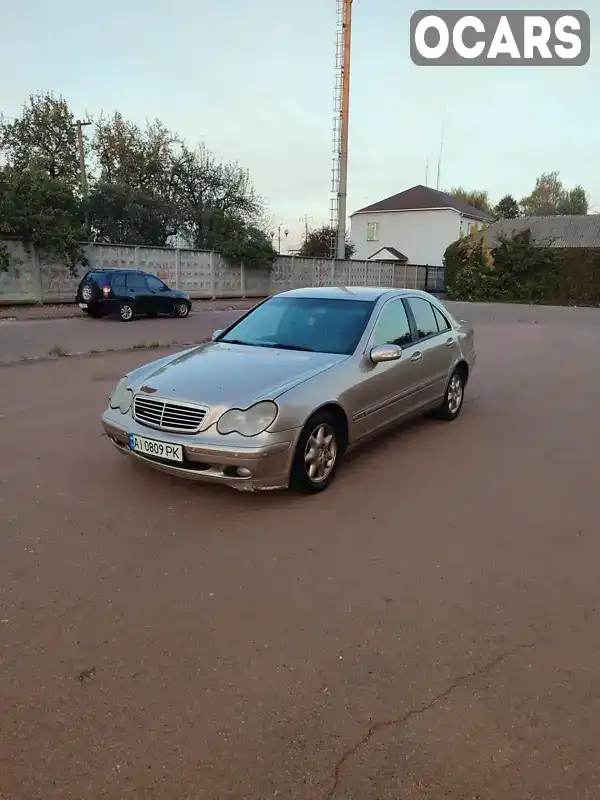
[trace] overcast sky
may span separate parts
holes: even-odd
[[[331,160],[333,72],[336,0],[27,0],[1,0],[0,111],[14,117],[29,94],[39,89],[64,94],[76,115],[117,109],[138,123],[155,116],[194,144],[201,140],[221,159],[237,160],[251,171],[255,185],[267,202],[274,221],[289,227],[296,245],[305,213],[314,226],[328,221]],[[540,172],[559,170],[566,185],[583,184],[591,195],[593,210],[600,211],[600,107],[597,100],[600,63],[593,50],[600,42],[600,9],[589,0],[527,0],[470,3],[393,0],[354,0],[354,19],[348,212],[425,181],[425,161],[430,158],[430,184],[434,184],[443,112],[447,115],[441,185],[488,189],[494,201],[509,191],[519,198],[529,192]],[[413,66],[409,57],[409,19],[415,9],[451,8],[583,9],[592,21],[592,58],[587,66],[578,68],[426,68]]]

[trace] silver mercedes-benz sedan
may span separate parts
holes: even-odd
[[[223,483],[241,490],[289,488],[311,493],[322,491],[330,484],[345,451],[413,414],[429,412],[442,420],[455,420],[461,410],[465,388],[475,363],[474,332],[467,322],[455,319],[435,297],[416,290],[352,287],[296,289],[273,296],[254,307],[224,331],[216,331],[212,341],[138,368],[122,378],[113,391],[101,423],[119,451],[167,473],[196,480]]]

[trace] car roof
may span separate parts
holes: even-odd
[[[419,290],[403,289],[396,289],[385,287],[353,286],[345,287],[311,287],[301,288],[285,291],[275,295],[279,297],[316,298],[331,299],[338,299],[364,301],[369,301],[374,302],[385,296],[390,297],[394,296],[413,295],[430,296],[426,293]]]
[[[117,272],[121,274],[131,273],[142,274],[149,274],[151,273],[146,273],[142,270],[114,267],[116,268],[91,268],[87,271],[90,273],[102,273]]]

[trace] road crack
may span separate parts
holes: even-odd
[[[534,644],[524,644],[500,654],[490,660],[481,667],[468,673],[456,677],[446,690],[435,696],[428,702],[416,708],[410,710],[403,715],[371,724],[365,733],[357,743],[345,751],[334,767],[332,779],[333,783],[331,788],[325,797],[325,800],[333,800],[338,789],[342,771],[347,762],[362,748],[366,745],[377,735],[382,731],[398,725],[404,725],[413,719],[432,709],[439,703],[446,699],[459,687],[468,685],[470,681],[489,672],[502,663],[520,651],[534,647]]]

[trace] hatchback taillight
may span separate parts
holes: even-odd
[[[111,291],[111,288],[108,286],[104,286],[103,289],[103,293],[105,297],[109,295]]]

